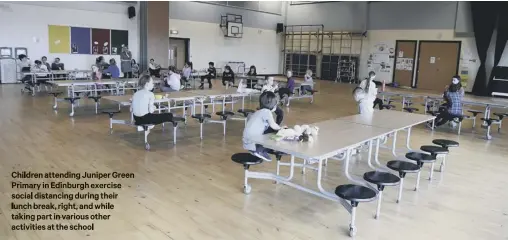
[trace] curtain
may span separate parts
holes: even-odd
[[[476,95],[485,96],[489,95],[487,85],[488,80],[486,70],[485,62],[487,57],[487,53],[496,24],[497,16],[498,18],[497,2],[488,2],[476,1],[471,3],[471,8],[473,27],[480,64],[475,81],[473,86],[472,93]]]
[[[498,12],[497,25],[496,29],[497,31],[497,36],[495,46],[494,64],[494,68],[489,78],[488,85],[487,94],[490,95],[497,87],[496,81],[492,81],[496,73],[496,68],[499,63],[507,42],[508,40],[508,23],[508,15],[503,13],[504,10],[508,9],[508,2],[497,2],[497,14]]]

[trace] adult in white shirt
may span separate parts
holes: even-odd
[[[169,76],[166,76],[164,79],[164,84],[161,85],[161,91],[164,92],[172,92],[179,91],[181,86],[180,78],[181,80],[181,78],[179,74],[174,71],[176,71],[174,67],[170,65],[169,70]]]
[[[134,94],[132,98],[131,111],[133,115],[136,125],[150,124],[155,125],[160,124],[166,122],[171,122],[173,117],[172,113],[153,113],[156,109],[154,104],[155,100],[155,96],[152,91],[154,87],[153,79],[148,75],[143,75],[139,80],[139,86],[142,88]],[[140,127],[137,128],[140,130]]]

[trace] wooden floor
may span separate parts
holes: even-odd
[[[223,138],[221,125],[205,125],[205,140],[199,140],[199,125],[192,121],[178,132],[178,145],[172,146],[171,126],[164,133],[157,127],[150,136],[152,151],[145,152],[141,134],[128,127],[116,126],[113,135],[108,135],[108,118],[104,115],[95,115],[91,101],[86,108],[78,108],[74,118],[69,118],[67,104],[63,102],[57,112],[52,110],[52,99],[42,92],[35,97],[19,94],[20,85],[1,85],[0,91],[0,240],[77,240],[86,239],[98,240],[113,239],[132,240],[193,239],[197,240],[218,239],[222,240],[277,239],[314,239],[318,240],[347,239],[349,215],[341,205],[294,189],[263,180],[250,180],[253,187],[251,195],[242,194],[243,168],[229,160],[233,153],[242,152],[241,137],[243,123],[239,121],[228,122],[227,136]],[[418,192],[412,191],[415,181],[415,176],[407,176],[402,202],[396,205],[397,189],[388,187],[385,191],[381,219],[373,219],[376,203],[360,204],[357,215],[358,239],[476,239],[508,239],[508,127],[504,128],[505,135],[494,132],[492,141],[482,140],[484,130],[478,126],[472,131],[470,123],[465,123],[461,137],[445,129],[432,132],[420,126],[413,131],[412,146],[418,148],[436,138],[446,138],[460,141],[461,147],[452,150],[447,162],[447,170],[442,176],[438,171],[433,182],[422,180],[429,175],[427,167],[422,175],[421,188]],[[71,210],[66,213],[96,213],[111,214],[111,220],[83,221],[70,220],[33,222],[38,224],[71,223],[95,223],[95,231],[11,231],[11,225],[30,222],[12,220],[11,214],[18,212],[10,209],[11,194],[24,191],[11,189],[11,172],[23,170],[37,172],[133,172],[135,179],[112,180],[122,184],[118,199],[110,201],[115,205],[114,210]],[[314,104],[309,104],[307,99],[294,101],[286,111],[285,125],[304,124],[355,114],[357,109],[351,98],[352,85],[320,82]],[[325,188],[331,191],[336,186],[346,182],[340,162],[331,162],[327,167]],[[359,177],[368,169],[364,156],[358,156],[353,163],[352,172]],[[314,188],[316,173],[309,171],[305,175],[297,174],[295,181]],[[275,162],[256,166],[254,170],[275,171]],[[393,159],[385,150],[381,156],[382,163]],[[75,193],[75,190],[50,190],[43,191]],[[23,183],[38,183],[37,179],[24,179]],[[93,189],[84,191],[99,193],[103,191]],[[78,204],[91,202],[78,199]],[[125,110],[120,116],[129,118]],[[35,200],[42,204],[48,200]],[[24,213],[36,213],[33,209]],[[90,183],[110,182],[103,180]],[[289,172],[283,168],[282,175]],[[109,105],[104,100],[103,107]]]

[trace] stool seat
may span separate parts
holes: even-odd
[[[410,153],[406,153],[405,157],[408,159],[419,162],[424,163],[431,163],[436,161],[436,157],[428,154],[416,152],[408,152]]]
[[[105,109],[107,110],[102,110],[102,113],[106,114],[110,114],[110,115],[118,113],[122,112],[121,111],[117,109]]]
[[[388,109],[395,108],[395,106],[390,104],[384,104],[382,105],[383,107],[384,108]]]
[[[246,117],[250,114],[255,112],[254,110],[250,109],[240,109],[236,112],[241,113]]]
[[[497,116],[501,121],[504,117],[508,116],[508,114],[506,113],[493,113],[493,115]]]
[[[185,122],[185,118],[181,117],[177,117],[173,116],[172,118],[172,122]]]
[[[485,118],[481,118],[481,120],[486,121],[489,125],[495,122],[499,122],[499,119]]]
[[[440,146],[444,148],[455,147],[459,147],[459,143],[455,141],[451,140],[443,139],[436,139],[432,141],[432,143]]]
[[[377,194],[375,191],[369,188],[363,186],[351,184],[345,184],[347,185],[342,185],[338,186],[335,190],[335,194],[339,197],[346,200],[356,202],[368,202],[373,200],[376,198]]]
[[[256,165],[262,163],[263,161],[262,159],[249,153],[236,153],[232,155],[231,158],[234,162],[245,165]]]
[[[473,114],[474,117],[475,115],[475,118],[478,114],[483,113],[482,111],[474,110],[467,110],[467,112],[469,112]]]
[[[274,149],[267,149],[267,153],[274,155],[287,155],[289,154],[283,152],[272,150]]]
[[[420,169],[421,168],[417,165],[409,162],[397,160],[392,160],[387,163],[387,167],[395,171],[401,172],[404,173],[414,173],[419,171]]]
[[[434,155],[439,154],[447,154],[450,152],[447,149],[442,147],[430,145],[423,145],[425,146],[421,146],[420,149],[421,150],[425,152],[427,152]]]
[[[216,115],[221,116],[233,116],[234,114],[233,112],[227,111],[219,111],[221,112],[216,112]]]
[[[392,186],[396,185],[400,182],[400,178],[397,176],[387,172],[373,171],[369,172],[364,173],[363,178],[367,181],[374,184],[384,186]]]
[[[97,96],[91,95],[89,95],[88,98],[90,99],[94,99],[96,101],[99,99],[103,98],[102,97],[98,95]]]
[[[78,97],[66,97],[63,99],[70,101],[78,100],[82,98]]]
[[[48,92],[48,95],[52,95],[56,97],[57,96],[63,93],[64,92],[59,91],[55,91],[53,92]]]
[[[209,114],[194,114],[196,115],[192,115],[192,119],[193,118],[201,120],[208,119],[206,118],[211,118],[211,115]]]
[[[408,112],[411,113],[416,112],[414,111],[418,111],[418,109],[413,107],[404,107],[403,109]]]

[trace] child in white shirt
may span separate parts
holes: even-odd
[[[378,91],[376,85],[373,81],[375,78],[375,74],[372,70],[369,74],[369,78],[362,81],[358,87],[354,89],[353,94],[355,100],[359,106],[359,110],[360,114],[373,113],[374,101],[376,100]]]
[[[160,87],[162,92],[172,92],[179,91],[181,86],[180,78],[181,78],[179,74],[174,71],[176,71],[174,67],[170,65],[169,70],[169,76],[166,76],[164,79],[164,84],[160,85],[162,86]]]
[[[269,76],[266,82],[263,86],[261,90],[261,92],[270,91],[275,93],[278,89],[278,85],[274,83],[274,78]]]
[[[313,84],[314,84],[312,76],[312,70],[308,69],[304,77],[304,81],[301,85],[301,92],[302,94],[306,94],[307,92],[311,92],[313,89]]]

